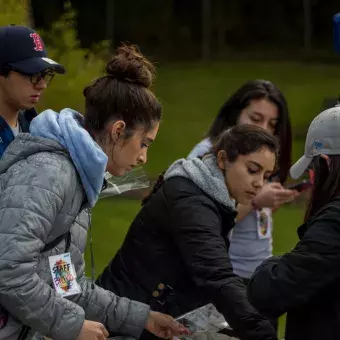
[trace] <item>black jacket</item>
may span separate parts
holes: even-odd
[[[340,340],[340,198],[337,198],[324,207],[317,215],[299,228],[298,233],[301,240],[292,251],[280,257],[274,257],[264,262],[256,271],[250,281],[248,288],[249,297],[254,306],[265,315],[269,317],[278,317],[287,312],[286,340]]]
[[[173,177],[166,181],[144,206],[134,220],[120,249],[109,265],[98,279],[97,284],[122,296],[149,304],[152,308],[169,314],[175,317],[207,303],[212,302],[236,331],[242,340],[253,339],[276,339],[276,334],[269,321],[260,316],[247,300],[245,287],[241,279],[233,272],[228,253],[228,234],[234,225],[236,212],[217,202],[203,192],[191,180],[181,177]]]

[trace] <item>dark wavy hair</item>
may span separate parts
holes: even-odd
[[[231,95],[220,109],[211,126],[206,136],[214,143],[220,134],[225,130],[237,124],[242,110],[249,106],[252,100],[266,99],[268,100],[277,106],[279,113],[278,121],[274,135],[278,138],[279,142],[279,171],[278,176],[282,184],[287,179],[291,163],[291,154],[292,142],[291,125],[289,117],[288,106],[285,98],[280,90],[272,83],[266,80],[252,80],[241,86],[235,93]]]

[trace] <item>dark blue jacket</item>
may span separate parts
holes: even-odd
[[[4,118],[0,116],[0,159],[8,146],[14,139],[15,137],[10,126],[7,123]],[[37,114],[34,108],[29,110],[19,112],[19,116],[18,119],[21,129],[22,132],[29,132],[29,126],[32,120],[36,117]]]

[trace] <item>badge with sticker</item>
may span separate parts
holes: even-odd
[[[72,263],[70,253],[61,254],[49,257],[49,263],[53,281],[54,288],[58,294],[64,297],[69,296],[75,295],[81,293],[81,289],[76,279],[76,275],[74,267]]]
[[[262,208],[261,210],[257,210],[257,228],[258,238],[261,239],[267,239],[271,237],[272,227],[272,213],[270,208]]]

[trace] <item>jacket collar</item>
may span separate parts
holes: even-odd
[[[37,115],[37,113],[35,109],[33,107],[32,109],[23,111],[20,111],[19,114],[18,119],[21,129],[22,132],[29,132],[29,126],[31,122]]]
[[[29,132],[29,126],[31,122],[37,115],[37,113],[35,109],[33,108],[29,110],[24,110],[20,111],[18,117],[18,121],[20,125],[22,133],[23,132]],[[0,129],[5,129],[9,128],[9,126],[5,120],[5,119],[0,116]]]

